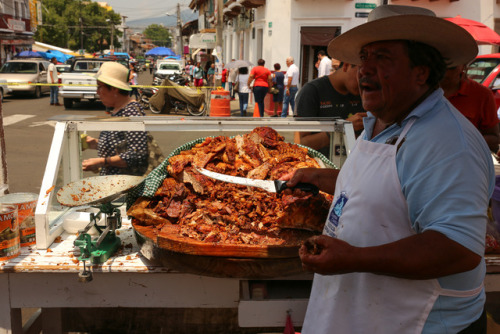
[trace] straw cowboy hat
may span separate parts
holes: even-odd
[[[132,90],[128,83],[129,79],[129,70],[122,64],[109,61],[111,62],[104,62],[101,66],[98,72],[95,76],[96,80],[100,81],[113,87],[123,90],[130,91]]]
[[[449,67],[466,64],[474,58],[478,52],[477,44],[471,35],[464,29],[453,23],[437,17],[431,10],[419,7],[393,5],[384,5],[374,8],[369,15],[366,23],[356,27],[342,34],[330,42],[328,48],[328,53],[332,57],[351,64],[360,64],[359,53],[362,47],[372,42],[394,40],[408,40],[420,42],[431,46],[437,49],[445,59]]]

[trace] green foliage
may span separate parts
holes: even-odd
[[[110,48],[111,43],[112,23],[115,27],[113,32],[113,38],[115,50],[121,46],[117,39],[123,34],[116,27],[121,24],[121,18],[119,14],[99,6],[96,2],[75,0],[44,0],[42,12],[43,14],[43,25],[39,26],[35,34],[35,40],[41,42],[68,49],[77,50],[81,48],[83,36],[83,49],[90,53]],[[80,28],[83,24],[83,30]]]
[[[167,28],[162,25],[156,24],[150,24],[143,32],[144,36],[147,38],[151,39],[153,43],[154,44],[158,46],[164,46],[168,47],[171,46],[171,37],[172,39],[170,32]]]

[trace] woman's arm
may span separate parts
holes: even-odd
[[[250,87],[251,84],[254,79],[254,74],[250,74],[247,82],[247,86]]]
[[[123,168],[127,167],[127,163],[118,155],[108,157],[104,157],[93,158],[87,159],[82,162],[82,167],[83,171],[89,171],[98,172],[99,168],[104,167],[114,167]]]

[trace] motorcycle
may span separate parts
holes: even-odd
[[[189,86],[190,82],[189,78],[188,78],[183,75],[175,73],[166,77],[164,75],[162,76],[155,75],[153,81],[153,85],[161,85],[161,82],[166,78],[182,86]]]
[[[146,87],[144,88],[138,88],[139,94],[139,102],[143,108],[145,110],[150,109],[150,99],[158,90],[158,88],[152,87]]]
[[[193,116],[200,116],[204,115],[206,111],[205,94],[187,86],[182,86],[169,79],[165,79],[161,84],[161,86],[166,86],[166,88],[159,88],[157,92],[149,98],[149,106],[152,113],[157,114],[165,113],[169,114],[172,109],[177,113],[186,111]]]

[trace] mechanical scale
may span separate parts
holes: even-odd
[[[60,189],[57,194],[57,199],[60,204],[70,207],[91,206],[100,209],[97,213],[90,213],[90,222],[84,229],[80,230],[74,243],[75,247],[79,248],[79,253],[78,260],[82,261],[84,266],[83,271],[79,273],[79,280],[82,282],[90,282],[92,279],[92,273],[87,267],[86,261],[89,261],[91,265],[96,265],[101,264],[108,260],[119,248],[121,244],[120,238],[116,235],[115,231],[121,227],[121,214],[119,209],[125,202],[113,203],[113,202],[142,182],[144,178],[140,176],[120,175],[111,175],[109,176],[99,176],[87,178],[70,183]],[[94,226],[99,233],[99,236],[93,238],[88,232]],[[103,218],[104,224],[99,224]]]

